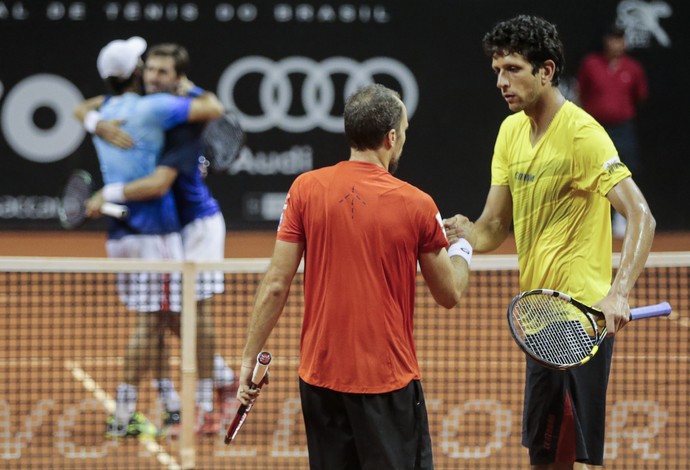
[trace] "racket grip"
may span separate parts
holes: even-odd
[[[662,316],[667,316],[672,312],[671,305],[667,302],[661,302],[663,303],[636,308],[631,309],[630,320],[636,320],[653,317]]]
[[[100,208],[101,213],[108,216],[121,220],[127,218],[129,214],[129,210],[127,206],[108,202],[104,202]]]

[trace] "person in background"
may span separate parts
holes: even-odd
[[[181,233],[185,259],[195,261],[219,261],[224,259],[225,237],[225,223],[218,203],[205,183],[203,174],[201,136],[205,123],[183,123],[167,131],[164,150],[153,173],[124,185],[124,200],[139,201],[155,198],[172,190],[182,228]],[[223,272],[205,272],[200,274],[197,284],[197,342],[198,376],[196,399],[199,415],[195,431],[204,434],[216,434],[223,420],[231,420],[235,405],[236,382],[233,371],[215,351],[216,341],[212,305],[213,296],[224,291]],[[165,43],[150,47],[146,55],[143,82],[147,94],[164,93],[193,97],[201,96],[206,92],[193,84],[187,77],[190,62],[187,50],[178,44]],[[163,421],[168,434],[175,435],[179,432],[180,403],[179,396],[170,377],[158,377],[155,382],[164,410]],[[121,122],[99,120],[94,133],[114,145],[127,148],[132,145],[132,138],[120,128]],[[180,331],[179,315],[173,314],[170,319],[172,329],[179,337]],[[101,205],[103,193],[99,191],[90,202],[96,206]],[[163,342],[162,356],[168,357],[170,353],[168,344]]]
[[[99,198],[92,199],[87,206],[87,215],[98,216],[101,201],[125,203],[124,188],[126,184],[153,172],[164,144],[165,131],[181,123],[206,121],[220,117],[225,110],[214,94],[204,93],[195,98],[177,97],[167,94],[141,96],[143,64],[141,57],[146,48],[146,41],[138,36],[125,40],[110,41],[100,52],[97,61],[98,70],[111,94],[106,99],[99,97],[80,104],[75,110],[75,116],[94,130],[98,120],[117,120],[130,136],[134,145],[125,149],[111,145],[99,137],[93,137],[105,185]],[[171,311],[180,311],[179,283],[168,274],[144,273],[120,274],[118,276],[118,291],[127,308],[137,311],[137,321],[126,350],[123,379],[117,388],[115,413],[108,418],[106,435],[110,437],[152,437],[158,435],[158,430],[137,409],[138,386],[144,373],[149,370],[156,372],[162,370],[164,366],[159,350],[162,327]],[[182,259],[183,251],[178,213],[172,193],[167,191],[149,200],[137,202],[127,202],[129,217],[125,220],[110,219],[106,249],[108,256],[115,258],[164,259]],[[99,111],[97,116],[90,114],[96,107]]]
[[[638,141],[634,122],[638,105],[648,98],[648,85],[643,66],[635,59],[626,53],[625,30],[613,24],[606,31],[603,37],[603,48],[601,52],[591,53],[584,58],[580,66],[577,77],[580,105],[604,127],[614,144],[622,160],[634,174],[641,169]],[[614,236],[620,238],[624,235],[626,224],[625,219],[619,212],[614,212],[612,228]]]
[[[299,175],[287,194],[271,263],[258,289],[242,359],[238,397],[245,406],[255,399],[259,392],[250,388],[253,367],[284,307],[295,272],[304,256],[304,314],[300,346],[299,383],[311,469],[359,468],[366,469],[433,469],[433,461],[427,414],[413,337],[415,293],[418,262],[434,300],[448,309],[456,306],[467,286],[472,248],[468,240],[459,240],[449,248],[438,209],[429,195],[393,176],[401,157],[408,127],[406,108],[396,92],[378,84],[362,88],[346,100],[344,115],[346,137],[350,147],[350,160]],[[468,221],[459,215],[452,222],[460,227]]]
[[[605,130],[587,113],[564,97],[558,87],[564,64],[563,45],[555,25],[539,17],[521,15],[497,24],[483,37],[483,46],[496,76],[496,86],[512,114],[503,121],[496,139],[491,166],[491,184],[483,212],[469,229],[448,226],[449,242],[461,236],[468,238],[478,252],[496,249],[506,238],[513,222],[518,257],[520,291],[542,288],[559,290],[603,311],[610,334],[592,360],[580,367],[563,371],[546,368],[526,355],[526,371],[522,442],[529,450],[530,463],[534,469],[569,469],[603,465],[605,437],[606,395],[615,335],[627,324],[630,312],[629,295],[644,266],[652,245],[655,221],[644,197],[619,157]],[[623,241],[620,266],[612,283],[611,205],[628,219],[628,227]]]

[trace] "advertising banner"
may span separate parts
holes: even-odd
[[[602,30],[614,20],[625,28],[632,55],[644,64],[650,83],[650,95],[637,120],[643,165],[635,179],[648,197],[661,229],[690,229],[690,210],[670,202],[690,199],[687,124],[682,111],[690,105],[688,89],[681,83],[688,69],[679,52],[687,50],[688,36],[683,29],[690,18],[686,2],[630,0],[513,1],[437,0],[425,2],[376,1],[368,2],[196,1],[44,1],[40,2],[0,1],[0,32],[2,68],[0,74],[0,229],[59,229],[57,213],[59,191],[72,170],[82,168],[101,178],[92,139],[72,115],[74,107],[82,100],[105,92],[95,67],[98,52],[108,41],[139,35],[151,45],[172,41],[186,46],[191,56],[190,80],[215,92],[227,108],[237,110],[247,135],[246,145],[224,173],[209,175],[208,183],[223,209],[229,229],[275,229],[287,189],[298,174],[349,158],[349,150],[343,134],[342,114],[344,99],[355,89],[375,80],[399,91],[408,108],[411,128],[397,175],[432,195],[444,216],[460,212],[475,219],[481,212],[490,183],[490,161],[496,132],[508,110],[495,87],[495,78],[481,48],[481,38],[496,22],[521,13],[538,14],[558,24],[566,47],[566,70],[561,89],[567,97],[577,101],[575,77],[579,62],[585,54],[600,47]],[[102,229],[102,223],[88,223],[85,229]]]

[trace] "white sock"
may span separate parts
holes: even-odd
[[[222,356],[217,353],[214,357],[214,386],[219,387],[232,384],[235,380],[235,376],[234,372],[231,368],[227,366]]]
[[[196,400],[197,405],[203,412],[211,412],[213,409],[213,379],[208,378],[206,379],[201,379],[197,381]]]
[[[161,378],[163,379],[154,380],[154,386],[158,387],[159,397],[166,411],[171,412],[180,412],[180,398],[178,392],[177,392],[171,379],[167,378]]]
[[[136,409],[137,399],[137,387],[130,384],[122,383],[118,385],[116,393],[116,406],[115,417],[118,423],[122,425],[128,424]]]

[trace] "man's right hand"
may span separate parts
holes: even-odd
[[[124,120],[102,120],[98,122],[95,130],[95,134],[107,142],[122,149],[128,149],[133,147],[134,141],[128,133],[121,129]]]
[[[188,96],[190,92],[196,85],[185,75],[180,77],[177,87],[176,91],[176,95],[184,97]]]
[[[476,240],[476,235],[474,232],[474,224],[466,217],[457,213],[455,216],[443,220],[444,227],[446,231],[447,238],[450,244],[457,242],[461,238],[465,239],[474,247]]]
[[[253,365],[245,364],[243,363],[240,370],[239,383],[237,394],[237,398],[243,405],[247,406],[255,401],[261,390],[260,388],[251,389],[254,366]]]
[[[102,216],[100,209],[105,201],[102,194],[102,191],[97,191],[86,203],[86,210],[85,210],[87,217],[95,219]]]

